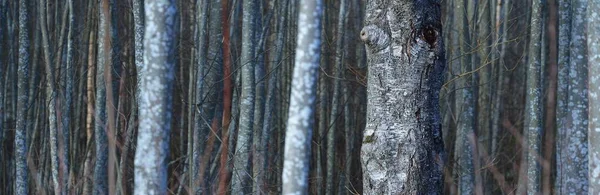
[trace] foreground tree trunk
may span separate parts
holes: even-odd
[[[143,72],[140,83],[140,91],[139,114],[140,122],[135,159],[135,194],[167,194],[167,159],[169,151],[169,138],[170,132],[172,103],[173,97],[171,93],[174,81],[174,43],[176,8],[175,0],[146,0],[145,8],[144,52],[143,56],[144,62],[142,66]]]
[[[385,0],[368,2],[366,10],[365,26],[361,32],[360,37],[366,44],[368,59],[368,86],[367,123],[364,136],[361,156],[363,171],[363,182],[364,194],[441,194],[443,182],[442,170],[444,159],[444,152],[441,131],[441,120],[439,114],[438,98],[445,64],[439,1],[418,1]]]
[[[590,122],[588,132],[588,136],[590,150],[589,157],[589,194],[596,194],[600,193],[600,172],[593,170],[598,170],[600,167],[600,15],[596,13],[600,8],[600,0],[590,0],[587,12],[587,27],[588,65],[589,75],[588,73],[589,89],[589,116]]]
[[[314,119],[317,79],[317,71],[319,66],[320,56],[320,46],[321,42],[320,37],[320,22],[322,11],[322,0],[304,0],[299,11],[298,31],[295,64],[293,75],[289,113],[288,114],[288,122],[285,139],[284,160],[284,166],[282,175],[283,189],[283,194],[308,194],[308,186],[309,164],[311,157],[311,142]]]

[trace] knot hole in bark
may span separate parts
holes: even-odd
[[[381,29],[378,26],[374,25],[368,25],[363,28],[360,33],[360,38],[366,45],[368,47],[374,52],[380,51],[381,50],[386,47],[390,45],[390,40],[387,34]]]
[[[366,31],[367,31],[366,28],[363,28],[360,33],[360,37],[363,42],[367,42],[368,38],[368,35]]]
[[[437,33],[435,29],[430,26],[426,27],[425,27],[422,32],[423,39],[433,48],[435,45],[435,44],[437,37]]]

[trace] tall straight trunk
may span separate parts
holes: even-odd
[[[209,118],[202,118],[207,115],[202,107],[204,94],[206,80],[204,76],[208,66],[208,24],[209,26],[208,19],[209,6],[211,2],[210,0],[202,0],[197,2],[197,14],[198,32],[196,40],[197,44],[197,53],[196,76],[195,80],[196,88],[194,103],[195,107],[194,112],[194,126],[193,130],[194,138],[192,143],[193,145],[193,162],[191,166],[192,174],[193,174],[191,178],[194,183],[190,190],[195,194],[201,192],[195,187],[199,186],[199,181],[200,173],[199,169],[201,161],[201,155],[205,146],[202,144],[205,139],[206,131],[202,131],[201,129],[209,129],[205,128],[208,123],[204,122]]]
[[[517,194],[536,194],[541,192],[541,168],[540,163],[541,159],[542,133],[542,105],[543,93],[541,92],[542,84],[541,80],[543,72],[541,67],[544,62],[541,58],[542,43],[542,33],[544,33],[543,25],[544,19],[542,15],[544,10],[544,4],[539,0],[534,0],[532,6],[530,35],[527,73],[526,96],[526,103],[524,135],[523,143],[524,145],[522,165],[526,167],[526,177],[519,178],[519,184]]]
[[[144,10],[145,16],[144,45],[145,49],[143,54],[144,64],[142,68],[143,73],[140,84],[140,95],[139,110],[140,122],[135,159],[135,194],[167,194],[167,158],[169,154],[169,139],[171,127],[172,109],[172,103],[173,97],[172,92],[175,75],[174,51],[175,23],[175,18],[177,14],[175,0],[146,0]]]
[[[262,170],[268,170],[275,165],[273,159],[282,158],[275,153],[277,151],[276,144],[277,133],[272,130],[277,130],[275,120],[276,122],[276,110],[278,103],[276,98],[277,94],[276,88],[277,89],[276,82],[281,77],[276,73],[283,61],[283,56],[284,36],[288,29],[285,26],[285,19],[287,15],[286,8],[288,7],[289,1],[280,1],[277,8],[281,17],[278,17],[277,22],[277,35],[274,42],[276,50],[273,54],[274,55],[274,61],[269,64],[268,87],[266,97],[264,120],[262,128],[262,147],[265,151],[264,157],[265,159],[262,166]],[[266,186],[277,186],[277,179],[271,179]],[[271,175],[276,175],[275,178],[279,178],[280,175],[274,170]],[[267,180],[269,175],[264,175]]]
[[[443,182],[442,168],[445,161],[438,101],[445,63],[440,10],[440,4],[434,2],[389,0],[387,1],[372,1],[367,4],[366,13],[366,25],[361,32],[360,37],[365,42],[368,53],[368,84],[367,123],[364,134],[361,157],[363,170],[363,186],[365,194],[441,194]]]
[[[495,86],[495,98],[493,103],[492,124],[491,131],[492,135],[491,146],[491,151],[490,156],[495,157],[497,152],[498,144],[498,134],[501,128],[500,127],[502,118],[503,98],[504,92],[505,72],[508,66],[504,63],[504,59],[506,55],[508,39],[508,32],[509,24],[508,19],[510,0],[502,0],[501,14],[502,14],[501,28],[498,33],[498,37],[500,40],[501,45],[499,47],[499,59],[497,67],[494,71],[496,71],[497,76],[497,80]]]
[[[98,0],[98,6],[99,18],[97,46],[97,58],[95,84],[96,89],[95,100],[95,113],[94,126],[95,148],[95,156],[94,179],[93,178],[94,185],[94,194],[107,194],[109,189],[108,188],[108,139],[106,129],[107,122],[106,109],[106,82],[111,82],[106,80],[105,73],[106,67],[112,67],[112,53],[110,48],[104,46],[108,44],[110,33],[110,18],[103,8],[104,4],[108,4],[108,0]]]
[[[201,110],[197,116],[201,116],[201,125],[199,129],[202,136],[200,138],[204,140],[214,139],[215,133],[219,129],[220,117],[214,114],[221,113],[222,106],[222,97],[221,93],[223,88],[222,83],[222,69],[223,58],[222,47],[223,43],[221,13],[223,8],[219,2],[212,0],[209,4],[209,9],[207,13],[209,15],[208,24],[208,39],[207,62],[203,68],[203,72],[200,78],[203,78],[202,95],[200,96],[200,100],[197,104],[201,105]],[[201,166],[205,167],[205,170],[198,170],[198,173],[204,173],[201,176],[203,181],[208,182],[210,175],[210,161],[201,161]],[[201,154],[210,155],[205,158],[209,158],[211,154],[209,154],[205,151],[214,151],[218,150],[219,142],[212,142],[215,144],[207,144],[201,148],[200,147]],[[201,186],[205,186],[207,184],[201,184]],[[212,120],[218,120],[216,123]],[[218,124],[213,127],[213,124]]]
[[[88,62],[86,88],[87,97],[86,130],[86,149],[84,166],[83,175],[83,194],[88,195],[92,194],[93,183],[92,175],[93,169],[93,162],[91,150],[92,145],[93,127],[93,121],[94,119],[93,114],[95,113],[94,109],[95,97],[94,91],[95,83],[94,79],[95,77],[96,48],[94,43],[96,42],[96,34],[94,22],[90,26],[90,34],[88,42]],[[91,7],[90,10],[94,10]]]
[[[229,175],[228,159],[229,149],[229,128],[232,117],[232,105],[233,87],[232,78],[234,75],[232,72],[232,66],[230,42],[229,17],[230,10],[229,5],[229,0],[221,0],[222,11],[221,12],[221,18],[223,34],[223,75],[223,107],[221,142],[222,146],[220,157],[219,156],[220,163],[218,175],[218,183],[217,194],[222,194],[226,193],[228,185]]]
[[[69,12],[69,23],[68,25],[69,27],[67,35],[67,50],[65,62],[66,64],[66,68],[67,69],[63,70],[65,75],[63,76],[65,89],[64,96],[64,105],[62,113],[62,122],[64,159],[63,161],[65,166],[64,176],[63,180],[64,184],[65,194],[69,194],[69,185],[70,175],[68,170],[70,166],[69,161],[71,122],[72,114],[71,110],[73,102],[73,95],[74,75],[75,73],[73,65],[73,49],[75,21],[74,14],[73,4],[73,0],[69,0],[67,1]]]
[[[589,194],[596,194],[600,193],[600,172],[596,171],[600,168],[600,16],[597,12],[600,8],[600,0],[593,0],[588,2],[589,3],[586,17],[587,19],[587,31],[588,67],[589,72],[588,76],[589,86],[589,116],[590,122],[588,132],[589,133],[588,137],[590,149],[589,164],[589,171],[588,175],[590,180]]]
[[[257,44],[255,54],[256,63],[255,64],[255,95],[254,118],[252,151],[253,167],[253,181],[254,193],[259,194],[266,194],[266,183],[265,174],[266,170],[262,168],[263,165],[266,160],[266,148],[264,148],[262,143],[267,140],[262,139],[264,117],[265,113],[266,89],[266,84],[268,80],[266,77],[266,63],[265,56],[268,56],[266,47],[268,40],[268,34],[270,31],[270,19],[274,11],[273,7],[275,2],[269,2],[268,8],[264,9],[265,3],[267,1],[262,1],[260,8],[262,10],[267,10],[267,12],[262,11],[262,17],[257,17],[256,19],[257,23],[255,25],[260,28],[255,34],[255,41]]]
[[[293,77],[288,121],[285,138],[284,164],[282,176],[283,186],[283,194],[308,194],[308,186],[309,164],[311,157],[311,145],[312,131],[314,120],[314,116],[318,70],[320,58],[320,26],[322,11],[322,0],[302,0],[299,14],[297,44]]]
[[[28,94],[29,70],[30,56],[29,21],[28,0],[19,0],[19,49],[18,56],[19,54],[18,65],[18,92],[16,127],[14,140],[15,144],[16,181],[15,182],[16,187],[15,192],[17,194],[28,194],[27,159],[27,145],[26,147],[27,140],[26,117],[28,104]]]
[[[479,130],[478,135],[478,156],[481,160],[478,167],[485,167],[490,158],[486,158],[488,153],[490,155],[491,137],[491,111],[492,90],[494,83],[492,80],[492,69],[494,61],[492,54],[492,43],[494,36],[492,29],[493,29],[493,11],[495,4],[492,4],[493,0],[484,0],[479,2],[479,6],[478,9],[481,9],[481,18],[478,27],[478,42],[482,44],[479,54],[480,62],[480,68],[478,80],[478,96],[477,105],[478,115],[477,129]],[[482,178],[482,189],[487,189],[492,187],[487,185],[490,184],[494,181],[489,179],[488,174],[484,169],[479,169],[482,170],[480,174]]]
[[[4,106],[3,102],[5,93],[4,92],[4,86],[0,84],[0,140],[4,140],[4,136],[5,132],[4,127],[2,124],[4,124]],[[3,21],[8,21],[6,17],[6,13],[8,9],[7,0],[3,0],[0,4],[0,20]],[[4,79],[4,68],[6,64],[4,60],[0,54],[0,81],[1,83]],[[0,24],[0,40],[4,40],[5,37],[4,34],[7,30],[6,30],[8,25],[6,23],[9,23],[7,22],[5,23],[4,23]],[[6,44],[0,44],[0,48],[3,52],[4,51],[8,50],[7,46],[4,45]],[[4,145],[2,141],[0,141],[0,148],[4,148]]]
[[[105,130],[107,149],[107,168],[106,172],[107,180],[107,190],[108,194],[115,194],[116,175],[115,174],[116,154],[116,146],[115,142],[116,137],[115,122],[115,107],[119,105],[115,97],[115,89],[114,85],[118,83],[118,79],[113,81],[113,70],[117,70],[117,67],[120,67],[118,60],[120,54],[118,49],[114,49],[117,47],[116,34],[113,20],[112,20],[115,7],[113,0],[102,0],[102,12],[104,13],[105,21],[107,25],[102,26],[107,33],[102,38],[104,42],[103,46],[105,50],[105,59],[110,60],[105,62],[107,63],[104,67],[104,74],[105,80],[104,84],[106,89],[105,91],[106,95],[105,105],[106,117],[105,125],[106,131]]]
[[[347,0],[341,0],[337,24],[335,63],[335,69],[334,67],[335,74],[330,117],[329,118],[329,128],[326,130],[327,134],[327,161],[326,194],[335,194],[336,184],[337,180],[334,173],[335,172],[336,156],[336,140],[335,138],[339,113],[341,87],[341,81],[344,69],[343,67],[344,47],[344,32],[346,31],[345,27],[346,9]]]
[[[251,148],[253,141],[253,128],[255,96],[255,74],[254,69],[256,61],[255,54],[256,43],[254,41],[254,36],[258,29],[255,24],[258,13],[258,0],[243,0],[243,7],[242,41],[241,64],[241,79],[242,87],[240,101],[240,123],[234,161],[234,171],[232,181],[232,190],[233,194],[250,193],[252,188]]]
[[[134,59],[136,74],[137,82],[135,85],[135,104],[131,105],[135,108],[131,111],[135,117],[131,121],[138,121],[139,113],[140,113],[139,108],[141,97],[141,79],[143,74],[144,58],[144,44],[143,44],[145,23],[144,10],[144,0],[132,0],[132,7],[134,27],[134,41]],[[123,184],[122,190],[126,193],[128,187]],[[133,137],[134,133],[130,134],[127,135]],[[129,126],[134,126],[134,124],[129,124]],[[128,138],[127,142],[128,144],[130,140]],[[126,166],[125,164],[121,164],[121,166]],[[125,150],[129,150],[126,147]]]
[[[468,7],[474,2],[466,0],[457,0],[455,12],[456,25],[458,29],[458,38],[460,57],[459,56],[460,64],[460,74],[457,83],[456,113],[457,119],[457,130],[455,152],[455,157],[459,166],[456,173],[458,180],[458,194],[471,194],[475,193],[475,177],[476,173],[475,168],[476,139],[475,134],[475,109],[474,88],[476,88],[474,68],[475,64],[472,63],[470,26],[471,25],[468,21]]]
[[[327,56],[323,56],[320,61],[320,68],[325,71],[319,71],[318,95],[319,97],[319,120],[316,144],[315,173],[316,180],[315,187],[316,194],[323,194],[325,191],[326,182],[323,181],[327,173],[323,171],[323,155],[325,147],[325,136],[329,129],[329,122],[327,119],[329,96],[327,72],[330,64]],[[322,8],[324,12],[320,28],[321,28],[321,37],[324,41],[328,39],[327,33],[329,17],[328,13],[330,5],[329,7],[326,2]],[[321,51],[325,53],[328,49],[328,44],[321,44]]]
[[[559,79],[557,116],[558,120],[557,137],[562,138],[557,140],[557,174],[555,182],[555,192],[561,194],[587,194],[589,181],[587,177],[588,171],[588,109],[587,82],[588,71],[587,50],[587,45],[585,31],[585,19],[586,9],[588,4],[588,0],[578,0],[574,1],[559,1]]]
[[[51,142],[50,140],[51,155],[52,179],[54,186],[54,194],[62,194],[62,178],[59,177],[59,156],[60,154],[58,142],[57,122],[56,113],[56,89],[54,85],[55,81],[54,72],[51,62],[50,58],[51,54],[49,43],[49,37],[46,23],[40,22],[42,34],[42,44],[44,52],[44,57],[46,76],[47,81],[46,82],[46,97],[48,102],[49,118],[50,136]],[[39,4],[39,10],[38,10],[40,17],[39,16],[40,21],[46,21],[45,4],[45,0],[41,0]]]

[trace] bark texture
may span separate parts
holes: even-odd
[[[524,148],[522,166],[526,167],[526,179],[520,180],[517,194],[535,194],[541,191],[541,169],[540,162],[541,158],[542,132],[542,122],[543,118],[542,109],[542,84],[541,80],[543,71],[541,67],[544,62],[541,58],[541,46],[543,30],[543,3],[539,0],[534,0],[532,6],[531,23],[529,49],[529,62],[527,68],[526,99],[525,121],[523,145]]]
[[[589,91],[589,123],[588,136],[590,150],[589,157],[589,194],[596,194],[600,193],[600,15],[597,10],[600,10],[600,0],[590,0],[588,5],[587,16],[587,29],[588,65],[589,75],[588,73]]]
[[[288,114],[288,123],[285,137],[284,160],[284,166],[282,175],[283,189],[283,194],[308,194],[308,186],[309,164],[311,157],[311,140],[314,121],[315,105],[317,94],[317,72],[320,60],[320,46],[321,42],[320,35],[320,26],[322,11],[322,0],[302,0],[299,14],[296,55],[295,58],[295,65],[293,73],[290,106]]]
[[[140,121],[135,159],[135,194],[167,194],[167,159],[169,152],[169,139],[172,114],[172,91],[175,74],[174,56],[175,18],[177,14],[175,0],[146,0],[145,5],[144,55],[143,75],[141,79],[139,111]]]
[[[251,150],[253,135],[254,112],[255,96],[255,74],[254,67],[256,62],[255,55],[256,44],[254,41],[254,36],[257,31],[256,24],[258,13],[257,11],[260,1],[256,0],[243,0],[243,7],[242,41],[241,64],[241,81],[242,85],[240,101],[240,109],[239,130],[234,159],[234,170],[232,178],[232,188],[233,194],[248,193],[252,192],[252,176],[253,170],[251,166]]]
[[[555,192],[559,194],[587,194],[588,192],[588,128],[588,106],[587,83],[588,72],[587,51],[587,45],[585,31],[585,18],[588,0],[576,0],[572,1],[562,0],[559,3],[559,71],[558,76],[557,137],[562,139],[556,139],[556,168],[557,172],[555,182]]]
[[[27,135],[26,122],[28,95],[29,68],[30,56],[29,50],[30,50],[29,32],[28,23],[29,19],[28,4],[28,0],[19,0],[19,43],[18,74],[17,117],[15,135],[14,141],[15,145],[16,180],[15,183],[16,187],[15,192],[17,194],[28,194],[27,159],[27,154],[26,139]]]
[[[440,16],[440,1],[434,0],[412,1],[390,0],[368,2],[366,10],[366,25],[361,32],[360,37],[366,44],[368,60],[367,123],[364,134],[361,158],[363,170],[363,182],[364,194],[442,194],[442,171],[444,157],[438,101],[445,63]]]

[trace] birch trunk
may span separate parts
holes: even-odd
[[[175,0],[147,0],[145,3],[144,56],[143,74],[141,78],[140,89],[139,115],[141,120],[138,135],[135,159],[135,194],[167,194],[167,159],[169,152],[169,140],[171,125],[173,96],[172,91],[175,74],[174,56],[175,18],[177,14]]]
[[[363,170],[363,186],[365,194],[441,194],[443,182],[442,170],[444,157],[438,101],[439,92],[443,78],[442,74],[445,64],[439,1],[412,1],[388,0],[386,1],[372,1],[367,4],[366,13],[366,25],[361,32],[360,38],[366,43],[368,58],[368,83],[367,124],[364,134],[361,158]]]
[[[589,87],[589,116],[590,122],[588,130],[588,137],[590,149],[589,164],[589,175],[590,183],[589,194],[596,194],[600,193],[600,166],[600,16],[596,10],[600,10],[600,0],[590,0],[588,5],[587,16],[587,29],[588,63],[588,70],[590,71],[588,75]]]
[[[320,21],[322,13],[322,0],[302,0],[299,12],[297,43],[295,61],[295,66],[293,75],[290,104],[288,116],[287,128],[285,137],[284,164],[282,176],[283,190],[283,194],[308,194],[308,186],[309,164],[311,157],[311,142],[314,119],[314,115],[317,86],[317,71],[319,66],[320,56]]]

